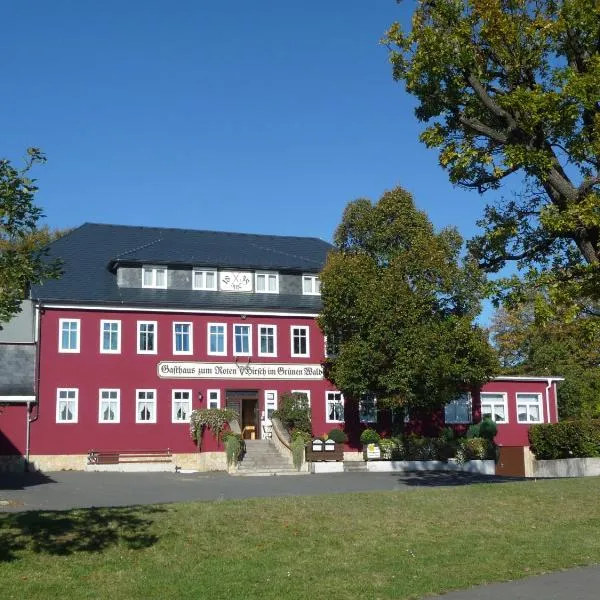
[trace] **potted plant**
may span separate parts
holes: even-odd
[[[363,453],[365,460],[380,458],[381,455],[379,445],[381,438],[379,434],[374,430],[370,428],[367,428],[361,433],[360,440],[363,447]]]

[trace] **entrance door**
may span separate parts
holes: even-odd
[[[240,418],[240,426],[244,439],[260,439],[259,416],[259,395],[257,390],[226,390],[226,397],[227,407],[236,410]]]
[[[262,414],[262,432],[263,436],[268,438],[271,437],[272,428],[272,424],[271,420],[273,413],[277,408],[277,392],[272,390],[266,390],[265,395],[264,410]]]

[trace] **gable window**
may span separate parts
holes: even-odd
[[[294,394],[299,394],[305,397],[308,403],[308,404],[310,408],[311,400],[310,390],[292,390],[290,391]]]
[[[192,354],[192,323],[173,323],[173,354]]]
[[[505,393],[480,393],[481,403],[481,414],[482,418],[490,418],[499,423],[508,423],[507,398]]]
[[[76,353],[80,351],[80,338],[79,334],[80,326],[80,319],[59,319],[59,352],[68,353]]]
[[[339,392],[330,391],[326,393],[326,423],[337,423],[344,422],[344,402],[343,395]]]
[[[310,275],[304,275],[302,279],[303,284],[303,295],[320,295],[321,291],[321,286],[319,277]]]
[[[156,322],[152,322],[138,321],[138,353],[143,354],[156,354],[157,350],[157,342],[156,338],[157,324]]]
[[[226,355],[226,324],[210,323],[208,325],[208,348],[207,350],[209,355]]]
[[[156,423],[156,390],[136,390],[136,423]]]
[[[234,355],[251,355],[251,325],[234,325]]]
[[[100,353],[120,353],[121,349],[120,328],[121,321],[117,321],[101,320],[100,325]]]
[[[163,289],[167,288],[167,269],[163,267],[143,267],[142,284],[142,288],[159,288]]]
[[[291,330],[291,356],[309,356],[309,331],[307,326],[293,327],[292,325]]]
[[[359,403],[359,417],[361,423],[377,423],[377,402],[375,396],[372,394],[364,394]]]
[[[57,390],[56,421],[58,423],[78,423],[78,389],[67,389],[63,388]]]
[[[193,290],[209,290],[213,291],[217,290],[217,275],[215,270],[206,270],[194,269],[193,274]]]
[[[220,390],[216,390],[207,390],[207,408],[212,409],[219,409],[221,405],[220,398]]]
[[[445,424],[466,424],[472,422],[472,418],[471,397],[469,393],[464,393],[454,400],[445,405]]]
[[[191,390],[172,390],[172,423],[185,423],[189,422],[189,416],[191,412]]]
[[[259,356],[276,356],[277,352],[276,339],[276,326],[272,325],[258,325],[259,333]]]
[[[543,423],[543,415],[542,398],[541,394],[533,393],[516,393],[517,411],[517,419],[519,423]]]
[[[100,389],[99,394],[99,423],[120,423],[120,390],[116,389]]]
[[[256,292],[263,293],[278,293],[278,273],[256,273],[255,278],[255,286]]]

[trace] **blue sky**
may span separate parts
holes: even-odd
[[[455,224],[466,237],[473,234],[484,203],[478,194],[453,188],[437,162],[437,153],[425,149],[417,140],[420,127],[413,115],[414,102],[392,78],[385,48],[377,42],[394,19],[408,24],[414,3],[407,0],[398,5],[394,0],[260,0],[110,1],[82,2],[57,0],[48,3],[4,3],[1,47],[4,58],[0,154],[18,162],[27,146],[38,146],[46,152],[49,163],[35,171],[40,187],[38,198],[52,227],[75,226],[87,221],[318,236],[329,241],[347,202],[360,196],[375,199],[385,190],[400,184],[412,191],[419,206],[427,211],[436,226]]]

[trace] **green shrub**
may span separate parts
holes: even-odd
[[[222,436],[223,443],[225,447],[227,466],[236,465],[241,458],[244,447],[244,442],[240,434],[237,434],[230,431],[225,431]]]
[[[279,418],[286,429],[291,432],[299,430],[312,435],[311,413],[308,399],[305,393],[286,393],[281,396],[280,408],[272,415]]]
[[[497,433],[497,424],[493,419],[489,417],[485,417],[479,424],[479,431],[480,437],[484,438],[492,442]]]
[[[578,421],[566,421],[550,424],[535,424],[530,427],[529,432],[530,448],[538,460],[546,460],[568,458],[600,457],[600,421],[588,420],[580,420]]]
[[[393,458],[394,450],[396,447],[396,440],[391,438],[384,438],[379,441],[379,446],[381,450],[381,458],[385,460],[390,460]]]
[[[299,472],[301,468],[304,461],[305,453],[305,442],[301,436],[296,436],[291,443],[291,448],[294,467],[298,470]]]
[[[343,443],[347,442],[348,438],[345,432],[340,429],[334,428],[328,434],[328,439],[330,439],[337,443]]]
[[[482,460],[494,458],[495,446],[487,439],[480,437],[475,437],[473,438],[462,438],[459,442],[456,454],[456,462],[463,463],[470,460]]]
[[[466,438],[470,439],[472,438],[476,438],[480,437],[480,424],[479,423],[470,425],[468,429],[467,428]]]
[[[411,460],[438,460],[438,448],[437,439],[435,438],[422,437],[415,434],[411,434],[405,440],[406,459]]]
[[[360,438],[360,442],[364,445],[373,443],[378,444],[381,439],[380,435],[374,430],[370,428],[366,428],[361,434]]]
[[[304,431],[298,430],[294,430],[291,435],[291,440],[292,442],[298,439],[302,440],[304,444],[308,443],[312,440],[312,436],[308,433]]]

